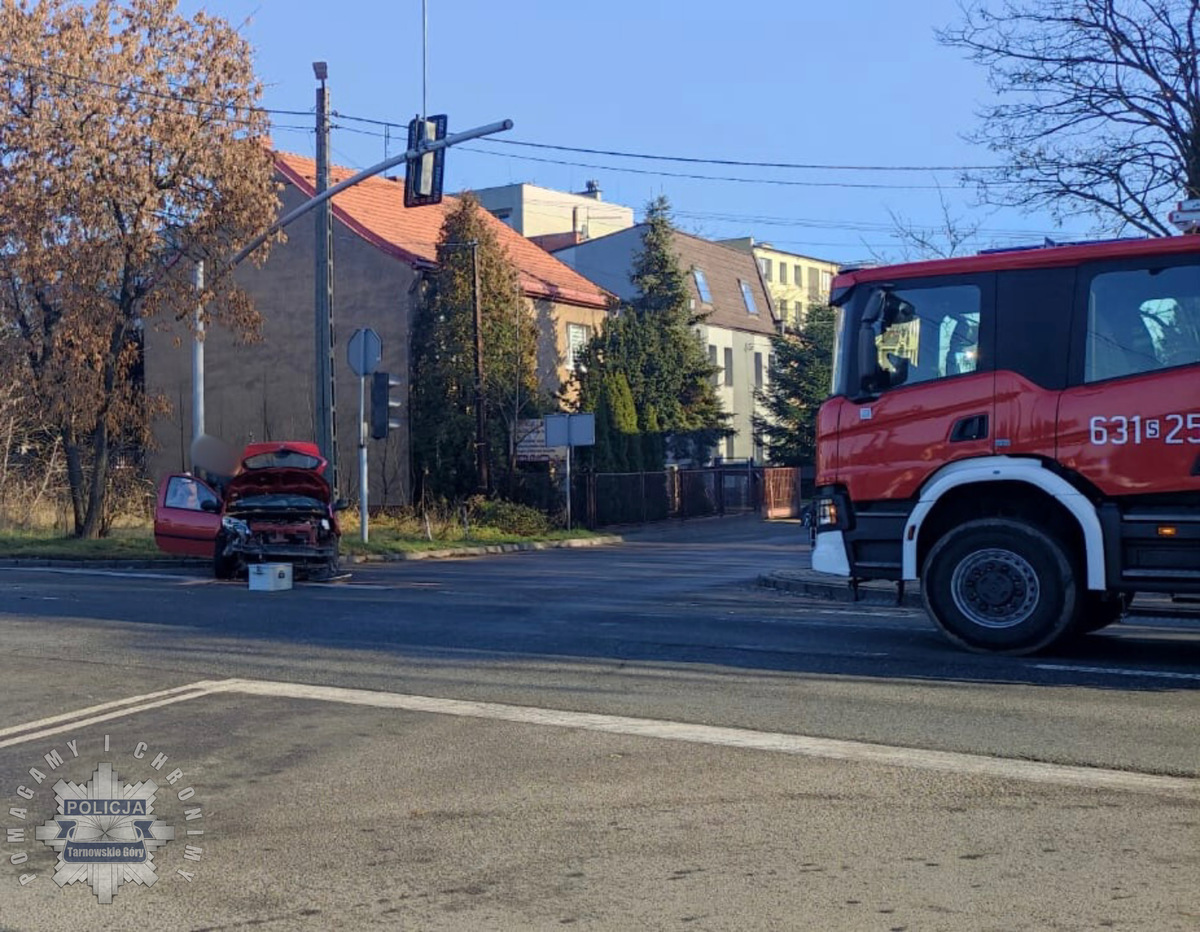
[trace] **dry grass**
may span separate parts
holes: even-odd
[[[586,538],[596,536],[587,530],[552,530],[542,534],[524,535],[509,533],[498,528],[474,524],[462,509],[431,509],[426,516],[410,510],[400,510],[371,516],[368,528],[370,541],[364,544],[360,539],[359,513],[352,510],[341,513],[342,553],[347,554],[402,552],[511,543]],[[48,507],[36,515],[26,512],[15,517],[0,511],[0,558],[13,557],[56,559],[149,559],[174,557],[158,550],[153,538],[152,520],[149,514],[123,514],[114,519],[112,532],[104,539],[88,541],[70,537],[69,509],[56,510]]]

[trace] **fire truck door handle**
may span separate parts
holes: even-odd
[[[987,414],[982,414],[959,419],[954,425],[950,435],[950,442],[960,442],[980,440],[988,437],[988,418]]]

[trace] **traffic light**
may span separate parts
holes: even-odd
[[[399,412],[404,402],[391,399],[391,389],[402,386],[402,380],[385,372],[377,372],[372,375],[371,398],[371,435],[373,439],[386,439],[390,429],[401,427],[403,422],[399,419]],[[393,412],[397,412],[397,416],[393,417]]]
[[[404,204],[406,208],[432,205],[440,203],[442,199],[445,152],[444,148],[406,160]],[[436,115],[426,119],[416,118],[410,122],[408,130],[408,151],[417,150],[419,142],[430,142],[444,139],[447,134],[447,115]]]

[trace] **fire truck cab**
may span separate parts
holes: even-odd
[[[1023,654],[1116,621],[1136,592],[1200,593],[1200,235],[999,250],[968,257],[844,271],[833,282],[832,301],[838,311],[833,394],[818,413],[817,522],[812,561],[814,570],[856,579],[919,581],[930,616],[949,639],[971,650]]]

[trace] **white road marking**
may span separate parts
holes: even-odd
[[[126,578],[166,580],[181,584],[193,584],[210,581],[202,577],[175,575],[167,570],[160,572],[144,572],[95,568],[47,567],[24,567],[0,567],[0,570],[78,575],[102,576],[120,578]]]
[[[1077,788],[1181,796],[1200,799],[1200,779],[1055,764],[964,753],[926,750],[827,738],[592,713],[261,680],[229,679],[217,681],[201,681],[173,689],[108,703],[7,729],[4,733],[26,732],[0,742],[0,748],[39,739],[104,721],[203,696],[230,693],[264,697],[317,701],[562,728],[788,754],[813,758],[1050,784]]]
[[[0,748],[27,742],[143,711],[199,697],[219,690],[227,681],[199,681],[184,686],[109,702],[98,705],[0,730],[0,736],[13,735],[0,740]]]
[[[1035,664],[1035,669],[1076,673],[1092,673],[1122,676],[1193,680],[1200,681],[1200,673],[1190,673],[1170,671],[1160,671],[1123,668],[1101,667],[1049,664]]]

